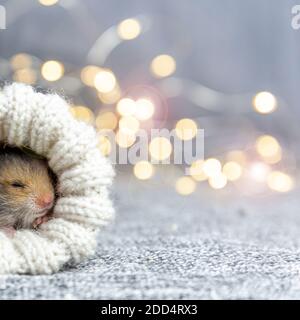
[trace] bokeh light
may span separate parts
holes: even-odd
[[[89,66],[85,66],[81,71],[81,75],[80,73],[81,80],[85,85],[93,87],[95,82],[95,78],[98,73],[102,70],[101,68],[93,65],[87,65]]]
[[[51,6],[56,4],[56,2],[57,4],[59,0],[38,0],[40,4],[41,4],[45,6]]]
[[[130,18],[132,19],[127,19],[123,21],[119,24],[117,28],[117,32],[120,38],[124,40],[131,40],[137,37],[138,37],[141,32],[141,26],[140,22],[136,19]]]
[[[265,182],[270,171],[271,170],[269,166],[266,164],[262,162],[254,162],[250,167],[249,171],[250,177],[254,180],[258,182]]]
[[[223,174],[226,176],[229,181],[235,181],[239,179],[241,177],[242,173],[242,168],[240,164],[236,162],[232,161],[225,163],[222,170]]]
[[[92,110],[85,106],[75,106],[70,109],[72,113],[77,120],[85,122],[89,124],[93,124],[94,122],[94,115],[92,111]]]
[[[226,158],[228,161],[232,161],[236,162],[242,166],[245,166],[247,162],[247,158],[245,152],[241,150],[232,150],[227,153]]]
[[[142,121],[146,120],[152,117],[152,116],[154,112],[154,106],[152,102],[148,99],[144,98],[141,98],[136,101],[136,109],[135,114],[136,118]]]
[[[149,151],[152,158],[158,160],[164,160],[170,157],[170,156],[172,152],[172,146],[170,142],[167,138],[163,137],[156,137],[150,142],[149,147]]]
[[[185,176],[177,179],[175,186],[176,190],[180,195],[184,195],[184,196],[192,194],[195,191],[196,187],[196,182],[192,179],[189,177]]]
[[[279,157],[279,161],[281,157],[281,148],[277,140],[273,137],[269,135],[263,135],[257,138],[255,145],[257,153],[264,158],[269,159],[267,158],[272,159],[272,158],[276,160],[276,157]]]
[[[64,68],[63,64],[58,61],[52,60],[46,62],[42,65],[41,72],[43,77],[48,81],[56,81],[60,79],[63,76],[64,72]]]
[[[268,176],[267,183],[270,189],[279,192],[288,192],[292,190],[294,186],[294,182],[292,178],[288,175],[282,172],[278,171],[272,171]]]
[[[117,133],[116,132],[115,140],[118,145],[123,148],[128,148],[134,144],[136,140],[136,135],[133,133],[119,129]]]
[[[126,117],[122,117],[119,122],[119,127],[122,131],[134,134],[139,130],[140,124],[138,120],[132,116],[124,116]]]
[[[176,123],[175,130],[177,136],[182,140],[190,140],[194,138],[196,136],[198,127],[197,128],[197,124],[192,120],[190,119],[181,119]]]
[[[214,189],[221,189],[225,187],[227,183],[227,178],[223,173],[219,173],[219,174],[212,176],[209,178],[208,182],[211,188],[212,187]]]
[[[254,109],[259,113],[266,114],[273,112],[276,108],[277,107],[277,103],[276,99],[273,94],[272,94],[269,92],[260,92],[254,97],[253,102]]]
[[[169,76],[175,72],[176,68],[176,63],[175,59],[172,56],[164,54],[156,57],[152,60],[151,64],[150,69],[153,75],[160,78]]]
[[[206,160],[205,161],[203,165],[203,170],[205,174],[209,177],[214,177],[212,176],[220,175],[222,166],[219,160],[214,158],[210,158]]]
[[[117,102],[121,97],[121,93],[120,89],[118,85],[116,85],[113,90],[105,93],[101,92],[98,92],[98,96],[101,102],[105,104],[113,104]]]
[[[99,148],[103,156],[108,156],[110,154],[112,147],[110,140],[106,136],[102,135],[100,135],[99,140]]]
[[[105,130],[105,129],[109,130],[113,130],[117,127],[118,123],[118,119],[116,115],[112,112],[111,111],[107,111],[105,112],[101,112],[96,118],[96,126],[98,130]]]
[[[117,81],[116,83],[116,79],[114,75],[111,71],[107,69],[103,69],[97,73],[95,77],[94,84],[96,88],[99,92],[106,93],[110,92],[111,91],[115,88]]]
[[[146,161],[138,161],[134,166],[134,174],[137,178],[141,180],[145,180],[149,179],[153,176],[154,170],[153,166],[150,162]]]
[[[20,53],[11,57],[10,61],[11,65],[14,70],[21,69],[26,69],[31,67],[32,65],[32,60],[31,56],[25,53]]]
[[[128,98],[124,98],[120,100],[117,105],[117,110],[120,115],[125,116],[131,116],[135,114],[136,110],[136,102],[132,99]]]
[[[20,82],[31,85],[35,84],[35,83],[37,79],[37,75],[35,70],[27,68],[23,69],[16,70],[13,76],[14,81]]]
[[[207,180],[208,177],[207,176],[203,170],[204,160],[200,160],[202,159],[198,160],[197,160],[192,163],[189,169],[189,173],[192,177],[194,179],[197,181],[203,181]]]

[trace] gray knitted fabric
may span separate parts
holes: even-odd
[[[116,199],[118,214],[115,224],[100,234],[97,255],[90,260],[74,268],[70,267],[59,273],[48,276],[0,276],[0,298],[5,299],[163,299],[271,299],[300,298],[300,224],[299,205],[296,194],[274,198],[264,198],[257,200],[226,200],[220,197],[214,198],[203,191],[198,192],[190,197],[180,197],[172,189],[160,184],[135,182],[127,177],[120,179],[117,184]]]

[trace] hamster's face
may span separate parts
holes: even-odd
[[[4,206],[9,209],[17,215],[19,215],[24,224],[29,227],[33,220],[48,213],[54,205],[55,193],[53,183],[49,174],[48,168],[44,160],[32,159],[30,161],[13,158],[4,165],[1,165],[0,176],[0,205]]]

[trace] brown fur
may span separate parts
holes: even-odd
[[[54,195],[54,186],[45,160],[37,159],[13,149],[6,149],[0,153],[0,227],[28,228],[32,228],[34,220],[46,214],[36,204],[36,200],[41,197],[48,194]]]

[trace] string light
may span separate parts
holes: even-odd
[[[276,99],[273,94],[272,94],[269,92],[260,92],[254,97],[253,102],[254,109],[258,112],[263,114],[267,114],[272,112],[276,109],[277,105],[277,103]]]
[[[194,138],[196,136],[197,132],[197,125],[193,120],[189,119],[181,119],[176,123],[175,130],[177,136],[182,140],[190,140]]]
[[[45,6],[51,6],[56,4],[57,2],[58,4],[58,0],[38,0],[40,4],[41,4]]]
[[[173,57],[169,55],[164,54],[156,57],[152,60],[150,67],[150,69],[153,75],[158,78],[165,77],[169,76],[175,72],[176,68],[176,63]]]
[[[123,21],[119,24],[117,28],[117,32],[120,38],[124,40],[130,40],[134,39],[139,36],[139,35],[141,32],[141,27],[140,22],[136,19],[132,19],[134,18],[130,19],[127,19]]]
[[[232,161],[228,162],[227,162],[223,167],[222,173],[226,176],[227,180],[231,181],[235,181],[239,179],[241,177],[242,173],[242,167],[237,162]]]
[[[282,172],[278,171],[272,171],[268,176],[267,183],[270,189],[279,192],[288,192],[293,189],[294,185],[294,182],[292,178],[288,175]]]
[[[136,102],[133,100],[129,98],[124,98],[120,100],[117,105],[117,110],[120,115],[125,116],[131,116],[135,114],[136,110]]]
[[[160,161],[169,158],[172,152],[172,146],[170,142],[167,138],[163,137],[156,137],[150,142],[149,147],[149,151],[153,159],[160,160]]]
[[[139,120],[143,121],[148,119],[151,118],[154,112],[154,106],[152,102],[149,99],[143,98],[136,100],[136,108],[135,115]]]
[[[204,172],[203,170],[204,160],[195,160],[191,165],[190,170],[189,168],[189,173],[192,177],[194,179],[197,181],[203,181],[207,180],[208,177],[207,176]]]
[[[131,133],[134,134],[139,130],[140,125],[139,121],[135,118],[131,116],[125,116],[127,117],[122,117],[119,122],[119,128],[125,132]]]
[[[89,86],[94,87],[95,79],[96,76],[102,69],[96,66],[90,65],[88,65],[81,70],[81,75],[80,73],[81,80],[85,85]]]
[[[141,162],[137,162],[134,167],[134,174],[138,179],[142,180],[146,180],[150,179],[153,175],[154,172],[153,165],[147,161],[139,161]]]
[[[77,120],[85,122],[89,124],[93,124],[94,122],[94,115],[92,111],[92,110],[84,106],[75,106],[71,108],[71,111],[74,116]]]
[[[25,53],[20,53],[11,57],[10,61],[11,65],[14,70],[22,69],[26,69],[30,68],[32,64],[32,60],[31,56]]]
[[[116,116],[113,112],[107,111],[108,112],[103,112],[98,115],[96,119],[96,126],[98,130],[105,130],[103,129],[113,130],[117,127],[118,121],[118,120]]]
[[[210,158],[206,160],[205,161],[203,165],[203,171],[208,177],[212,177],[218,175],[220,175],[222,166],[221,165],[220,161],[214,158]]]
[[[189,177],[183,176],[185,177],[180,177],[176,182],[176,183],[175,187],[177,192],[181,195],[185,195],[184,196],[192,194],[195,190],[196,188],[196,184],[194,180]]]
[[[97,73],[94,80],[94,84],[96,88],[98,91],[103,93],[107,93],[111,91],[115,88],[116,84],[116,79],[113,73],[109,70],[105,70],[103,69]]]
[[[208,181],[209,185],[214,189],[221,189],[225,187],[227,183],[227,177],[222,173],[220,173],[216,175],[210,177]]]
[[[275,157],[280,153],[281,155],[281,148],[277,140],[273,137],[269,135],[263,135],[257,138],[255,145],[257,153],[264,158],[271,158]]]
[[[42,65],[41,72],[43,77],[48,81],[56,81],[58,80],[63,76],[64,72],[64,68],[63,64],[59,62],[54,60],[51,60],[46,62]]]

